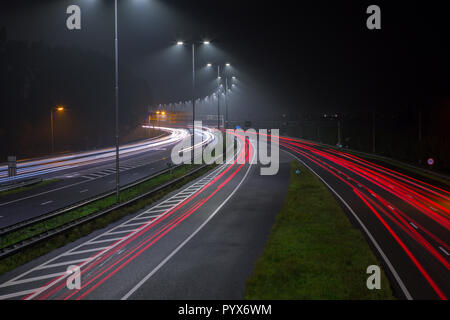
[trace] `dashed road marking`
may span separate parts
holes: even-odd
[[[80,193],[84,193],[90,190],[86,189],[83,189],[85,190],[81,190]]]
[[[443,253],[444,251],[444,255],[445,253],[448,257],[450,255],[449,252],[446,251],[443,247],[439,246],[439,248]]]
[[[53,200],[48,201],[43,203],[41,203],[41,206],[49,204],[53,202]]]

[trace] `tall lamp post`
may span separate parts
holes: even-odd
[[[192,52],[192,120],[193,130],[191,142],[192,146],[192,164],[194,161],[194,147],[195,127],[195,84],[196,86],[195,77],[195,42],[191,42]],[[183,41],[179,41],[178,40],[177,45],[181,46],[185,44]],[[210,42],[208,41],[203,41],[202,43],[209,46]]]
[[[217,91],[218,107],[217,113],[218,119],[218,123],[217,128],[220,132],[220,90],[221,82],[220,69],[220,65],[217,65],[217,71],[218,87]],[[225,99],[226,109],[226,118],[225,122],[229,121],[228,120],[228,116],[227,97],[227,91],[228,81],[226,77]],[[207,67],[211,67],[213,66],[210,62],[209,64],[208,62]],[[225,65],[226,67],[230,67],[230,63],[226,63]],[[225,128],[227,127],[225,124]]]
[[[54,111],[59,111],[61,112],[65,110],[66,109],[62,106],[59,106],[51,108],[51,118],[50,116],[51,124],[51,152],[53,155],[54,151],[54,115],[53,117]]]
[[[119,171],[119,77],[118,72],[119,74],[118,63],[118,29],[117,4],[117,0],[115,0],[114,8],[115,10],[114,16],[115,24],[115,127],[116,161],[116,202],[120,202],[120,192]]]

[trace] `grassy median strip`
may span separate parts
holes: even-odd
[[[278,215],[263,253],[258,260],[253,274],[247,281],[245,299],[394,299],[386,275],[382,271],[381,290],[369,290],[366,286],[367,277],[366,270],[369,265],[380,265],[360,231],[353,226],[335,199],[317,177],[297,162],[291,163],[290,184],[284,205]],[[300,169],[300,175],[296,174],[296,169]]]
[[[21,265],[55,249],[71,242],[94,231],[104,227],[117,220],[129,214],[137,211],[160,199],[168,193],[201,176],[214,167],[210,165],[183,179],[174,185],[165,188],[150,196],[135,202],[125,207],[119,208],[105,215],[86,223],[81,226],[66,232],[38,245],[25,249],[0,261],[0,275]],[[2,247],[10,245],[52,229],[93,213],[106,209],[115,203],[115,195],[111,196],[74,210],[48,220],[26,228],[18,230],[7,235],[2,240]],[[166,173],[121,192],[121,201],[129,200],[140,194],[150,191],[160,185],[180,177],[197,167],[196,165],[184,165],[175,169],[172,174]]]

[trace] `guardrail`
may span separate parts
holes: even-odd
[[[24,181],[17,181],[1,184],[0,185],[0,192],[7,191],[8,191],[22,187],[28,186],[42,182],[44,180],[41,178],[35,178],[29,179],[31,178],[26,178],[22,180]]]
[[[111,212],[131,204],[158,192],[177,183],[201,170],[207,166],[204,164],[180,177],[165,183],[149,191],[124,202],[112,206],[104,210],[97,212],[91,214],[72,221],[60,226],[23,240],[8,247],[0,249],[0,259],[5,258],[45,240],[60,234]],[[0,232],[0,237],[17,230],[48,219],[52,217],[56,216],[109,196],[115,193],[114,191],[103,195],[95,197],[89,200],[67,208],[36,218],[31,221],[31,219],[24,223],[16,224],[9,228],[3,228]],[[182,165],[178,165],[171,168],[165,169],[153,175],[130,184],[121,188],[121,190],[125,190],[138,184],[149,180],[176,168]]]

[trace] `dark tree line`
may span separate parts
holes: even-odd
[[[51,145],[50,112],[53,107],[60,105],[65,107],[64,112],[54,112],[55,151],[60,152],[85,150],[114,144],[115,107],[114,102],[114,61],[96,52],[72,47],[53,47],[41,42],[26,43],[7,39],[6,30],[1,28],[0,36],[0,161],[4,161],[7,155],[16,155],[20,158],[46,155],[50,153]],[[151,92],[145,81],[136,77],[121,64],[120,69],[120,128],[122,141],[137,139],[140,131],[135,129],[144,121],[148,106],[151,102]]]
[[[429,99],[427,108],[398,111],[390,111],[385,109],[374,113],[368,111],[340,113],[341,125],[342,146],[372,154],[374,150],[373,139],[373,125],[375,119],[375,153],[381,155],[446,173],[450,173],[450,131],[449,127],[450,117],[450,97],[443,97],[436,99]],[[286,127],[286,132],[290,135],[334,145],[338,143],[337,124],[336,119],[324,119],[322,114],[298,116],[299,125]],[[436,161],[432,168],[426,164],[428,158],[432,158]]]

